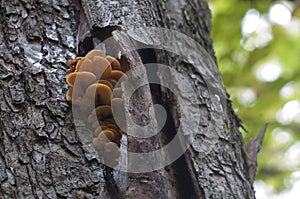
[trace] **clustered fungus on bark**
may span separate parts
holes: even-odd
[[[94,133],[92,142],[98,154],[103,160],[107,164],[110,166],[117,166],[120,153],[119,149],[122,136],[125,132],[125,115],[124,102],[122,98],[122,90],[119,83],[122,81],[127,80],[126,74],[122,72],[121,66],[118,60],[111,56],[104,56],[100,50],[92,50],[84,57],[78,57],[75,59],[68,62],[67,65],[71,66],[66,78],[67,83],[71,86],[67,92],[66,95],[67,100],[72,102],[73,106],[77,107],[85,123],[93,129]]]

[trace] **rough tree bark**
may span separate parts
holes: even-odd
[[[62,0],[2,0],[0,10],[0,103],[1,107],[0,130],[0,198],[240,198],[255,198],[242,138],[239,130],[240,122],[234,114],[215,63],[214,52],[210,36],[211,24],[211,17],[207,2],[200,0],[165,0],[161,1],[141,0],[84,0],[80,1]],[[198,126],[184,127],[184,135],[193,136],[193,143],[179,159],[170,165],[156,171],[144,173],[130,173],[114,171],[102,165],[91,146],[81,141],[73,122],[71,105],[65,100],[65,94],[68,87],[65,81],[65,75],[68,69],[64,63],[69,60],[84,54],[109,37],[114,37],[119,49],[123,51],[131,69],[135,69],[135,76],[143,76],[146,70],[142,63],[158,62],[170,66],[188,79],[197,91],[200,115],[201,120]],[[180,114],[176,97],[169,90],[153,85],[145,85],[136,92],[129,106],[134,121],[144,126],[155,117],[151,110],[144,107],[153,107],[153,102],[162,104],[166,108],[168,117],[166,124],[159,134],[150,139],[136,139],[128,135],[127,142],[128,149],[141,152],[157,149],[171,140],[179,126]],[[199,64],[191,64],[171,53],[161,50],[130,50],[134,43],[155,46],[153,35],[145,32],[125,34],[124,31],[146,26],[151,27],[161,27],[178,31],[192,38],[205,50],[207,54],[194,55],[197,45],[174,43],[173,47],[192,56],[198,56]],[[180,85],[176,76],[171,77],[177,84],[170,82],[169,87],[175,87],[181,92],[184,85]],[[213,88],[219,96],[209,95],[209,88]],[[165,77],[158,74],[156,78],[161,82],[165,81]],[[222,105],[219,98],[225,100]],[[208,74],[215,74],[214,79]],[[108,52],[107,46],[102,47]],[[112,53],[119,52],[111,49]]]

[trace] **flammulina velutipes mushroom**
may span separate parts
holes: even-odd
[[[94,136],[92,142],[98,153],[109,166],[116,166],[118,163],[118,158],[120,155],[119,149],[122,136],[124,133],[125,124],[124,120],[125,116],[124,102],[122,98],[122,91],[117,82],[127,80],[126,74],[122,72],[122,69],[119,61],[115,58],[111,56],[104,56],[100,50],[92,50],[85,55],[85,57],[77,57],[76,59],[68,61],[67,65],[71,67],[66,77],[66,80],[70,87],[66,94],[67,100],[78,106],[81,114],[86,116],[87,120],[85,122],[93,128]],[[116,119],[121,122],[116,123]]]

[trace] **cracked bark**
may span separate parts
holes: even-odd
[[[110,1],[104,0],[84,0],[80,2],[68,0],[48,1],[15,0],[7,1],[2,0],[0,7],[0,67],[0,192],[0,198],[174,198],[254,198],[254,193],[248,171],[248,167],[241,135],[238,130],[240,122],[233,112],[221,80],[215,61],[212,43],[209,33],[211,16],[206,2],[197,0],[167,0],[161,1],[139,0]],[[117,47],[128,53],[125,54],[131,69],[136,68],[136,75],[141,76],[145,74],[143,63],[159,62],[170,66],[188,78],[198,92],[200,116],[200,125],[193,128],[185,127],[184,134],[194,136],[192,146],[176,162],[162,169],[147,173],[137,174],[112,171],[100,164],[91,146],[83,144],[73,124],[71,105],[65,101],[65,94],[68,87],[65,81],[65,75],[68,69],[65,64],[67,60],[73,59],[77,55],[82,55],[105,39],[112,36],[116,39]],[[127,142],[129,150],[141,152],[157,149],[171,140],[179,126],[178,102],[171,92],[163,88],[148,85],[141,88],[135,94],[129,108],[134,114],[132,120],[141,124],[154,118],[153,112],[142,107],[152,107],[155,102],[165,106],[168,116],[166,124],[159,134],[150,139],[136,139],[129,136]],[[194,65],[180,59],[171,53],[159,50],[137,51],[129,51],[133,44],[138,43],[153,46],[155,41],[149,33],[125,35],[123,31],[138,28],[144,26],[157,26],[179,31],[192,38],[207,52],[210,58],[198,54],[200,64]],[[208,94],[209,87],[208,83],[212,85],[225,100],[222,112],[217,114],[219,101]],[[174,48],[182,48],[181,51],[192,55],[197,50],[183,43],[184,45],[172,44]],[[175,87],[182,93],[184,85],[174,85],[170,83],[169,87]],[[118,49],[111,49],[107,46],[101,46],[108,52],[117,53]],[[207,79],[207,73],[216,74],[215,79]],[[209,153],[204,153],[203,148],[213,146]],[[166,77],[157,75],[159,81],[164,82]],[[82,132],[87,130],[82,126]],[[177,80],[175,74],[172,79]]]

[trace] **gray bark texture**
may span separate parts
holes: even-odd
[[[250,177],[247,157],[239,128],[240,121],[232,110],[231,103],[224,87],[217,66],[210,34],[211,26],[211,17],[207,2],[202,0],[163,0],[159,1],[145,0],[84,0],[80,1],[64,0],[1,0],[0,11],[0,158],[0,198],[172,198],[224,198],[228,199],[255,198],[252,184],[253,176]],[[182,127],[184,136],[193,138],[192,144],[180,158],[170,165],[151,172],[142,173],[124,172],[113,170],[102,165],[92,146],[80,139],[80,131],[88,131],[83,123],[75,128],[72,112],[72,105],[66,101],[65,95],[68,88],[65,77],[68,70],[67,61],[83,55],[97,46],[116,57],[120,49],[124,54],[123,58],[135,77],[144,77],[147,71],[142,63],[155,61],[167,65],[187,78],[197,92],[198,107],[199,113],[193,115],[192,110],[187,117],[200,117],[200,123],[189,126],[179,122],[179,118],[185,117],[179,110],[179,102],[169,90],[162,87],[145,85],[139,88],[129,101],[128,108],[132,118],[127,124],[128,132],[134,131],[133,122],[145,126],[150,123],[144,131],[151,131],[159,122],[154,119],[153,103],[160,103],[166,108],[168,117],[165,126],[155,137],[139,139],[129,135],[126,139],[126,150],[145,153],[159,148],[170,141],[178,128]],[[168,43],[169,38],[163,38],[166,45],[199,60],[195,65],[169,52],[155,49],[142,51],[134,50],[133,46],[137,44],[147,46],[158,46],[162,42],[151,33],[140,30],[136,32],[129,31],[148,26],[165,28],[184,33],[199,44],[195,45],[187,41]],[[170,72],[170,78],[157,74],[156,78],[160,81],[184,94],[185,86],[176,74]],[[102,41],[112,37],[116,43],[114,47],[102,45]],[[198,55],[199,49],[205,49],[203,53]]]

